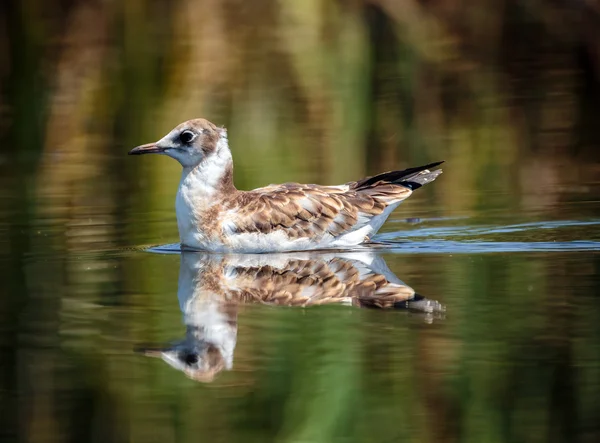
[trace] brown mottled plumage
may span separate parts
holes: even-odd
[[[229,300],[288,306],[308,306],[337,303],[384,308],[392,308],[394,304],[404,302],[414,297],[414,291],[409,286],[389,282],[384,275],[372,271],[365,263],[347,258],[335,257],[319,259],[285,259],[284,264],[259,264],[252,266],[232,266],[228,257],[224,257],[223,261],[214,263],[214,269],[203,271],[203,278],[207,281],[214,279],[220,282],[222,291]],[[230,275],[234,283],[223,280],[222,275]]]
[[[436,179],[442,170],[429,170],[438,166],[441,162],[401,171],[393,171],[337,186],[290,183],[271,185],[250,191],[238,191],[233,184],[233,164],[226,131],[203,119],[196,119],[181,124],[157,142],[133,148],[129,154],[159,153],[171,156],[182,164],[183,172],[176,200],[176,211],[181,242],[183,247],[200,250],[239,252],[269,252],[348,247],[362,243],[376,233],[392,211],[417,188]]]
[[[259,233],[268,234],[281,229],[291,238],[305,237],[322,238],[325,233],[337,237],[357,224],[359,215],[370,216],[381,214],[386,206],[383,202],[367,194],[354,191],[345,191],[332,187],[286,183],[271,189],[259,189],[243,193],[225,201],[223,205],[226,210],[232,210],[236,213],[233,219],[233,233]],[[397,194],[411,192],[407,189],[397,189]]]

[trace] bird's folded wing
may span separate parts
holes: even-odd
[[[396,201],[406,198],[411,191],[398,185],[387,185],[380,189],[370,189],[366,192],[350,190],[345,186],[336,187],[332,186],[304,185],[291,183],[282,185],[267,187],[244,193],[231,203],[223,224],[223,228],[227,234],[254,233],[267,234],[284,230],[289,238],[310,237],[318,237],[329,234],[334,237],[358,229],[368,223],[371,218],[382,213],[392,196]]]
[[[390,283],[383,275],[375,273],[365,265],[352,260],[334,258],[330,260],[290,260],[283,269],[267,265],[263,266],[236,268],[235,273],[229,273],[230,279],[228,283],[231,299],[247,302],[256,302],[280,305],[303,306],[337,303],[349,303],[377,307],[393,307],[395,302],[410,299],[414,293],[411,287]]]

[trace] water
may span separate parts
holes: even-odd
[[[228,257],[188,253],[181,257],[174,244],[150,249],[140,244],[121,247],[97,238],[108,228],[95,217],[72,228],[67,249],[28,249],[1,256],[6,291],[2,303],[2,427],[5,440],[100,441],[379,441],[464,439],[470,441],[517,441],[535,436],[541,441],[592,441],[597,434],[600,369],[599,239],[600,220],[589,218],[492,224],[487,216],[408,219],[399,210],[377,239],[383,244],[351,252],[303,254],[295,259],[315,264],[339,260],[398,285],[431,301],[435,309],[368,309],[349,305],[348,300],[337,305],[290,307],[253,303],[227,308],[221,298],[190,306],[191,294],[205,294],[204,283],[239,277],[238,287],[254,284],[261,266],[275,267],[280,275],[293,270],[286,257],[277,256]],[[187,345],[201,371],[188,371],[179,363],[149,357]],[[53,234],[52,223],[38,219],[27,233],[32,243],[44,244]],[[142,221],[177,236],[172,217],[159,213]],[[194,332],[208,324],[213,332],[194,341]],[[117,224],[112,230],[126,231],[127,224]]]
[[[228,0],[119,2],[8,2],[0,4],[0,397],[0,441],[12,442],[223,442],[338,443],[445,442],[600,442],[600,109],[597,9],[589,2],[472,2],[467,9],[457,2]],[[182,121],[198,116],[227,127],[235,164],[235,183],[241,190],[287,181],[334,185],[381,172],[445,160],[443,174],[401,204],[369,248],[294,256],[228,257],[178,253],[173,204],[181,168],[165,156],[127,157],[131,147],[157,140]],[[330,304],[292,307],[277,304],[305,304],[299,293]],[[241,304],[226,302],[228,296],[247,300]],[[388,310],[364,307],[382,302]]]

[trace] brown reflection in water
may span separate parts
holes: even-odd
[[[445,307],[439,303],[422,297],[401,281],[390,271],[382,257],[371,253],[321,254],[220,255],[203,254],[187,252],[182,254],[178,287],[178,297],[186,328],[186,337],[167,347],[150,347],[138,349],[144,355],[161,358],[168,364],[196,381],[211,382],[217,373],[224,369],[230,370],[233,366],[233,356],[237,338],[237,306],[242,303],[259,303],[269,305],[304,307],[328,304],[339,304],[373,308],[402,309],[422,313],[428,323],[444,317]]]

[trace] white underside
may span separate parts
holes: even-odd
[[[290,239],[284,231],[277,231],[269,234],[255,233],[227,233],[225,243],[212,241],[190,224],[186,226],[179,225],[182,244],[184,248],[217,252],[231,252],[254,253],[313,250],[318,249],[345,248],[361,244],[367,237],[371,237],[379,230],[391,213],[401,202],[390,204],[381,214],[368,220],[359,228],[335,237],[327,234],[317,241],[311,237],[305,237]]]

